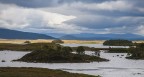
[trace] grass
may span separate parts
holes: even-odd
[[[26,41],[30,41],[32,43],[39,43],[43,42],[44,43],[48,43],[52,42],[52,40],[48,40],[42,39],[33,40],[21,39],[0,39],[0,43],[7,43],[18,44],[22,44]]]
[[[65,44],[69,44],[73,43],[80,44],[101,44],[105,41],[103,40],[61,40],[64,41]],[[9,43],[18,44],[22,44],[26,41],[27,41],[27,39],[0,39],[0,43]],[[41,43],[41,42],[45,43],[49,43],[53,41],[53,40],[42,39],[38,39],[36,40],[28,40],[29,41],[32,43]]]
[[[43,68],[28,68],[24,67],[20,68],[14,67],[0,67],[0,77],[101,77],[99,76],[95,76],[83,74],[71,73],[59,70],[55,70]]]
[[[5,50],[18,51],[33,51],[37,49],[41,49],[41,45],[42,46],[46,45],[54,47],[58,45],[57,44],[47,43],[38,43],[24,44],[18,44],[4,43],[0,43],[0,50]]]
[[[49,40],[45,39],[39,39],[35,40],[21,39],[0,39],[0,43],[9,43],[18,44],[22,44],[26,41],[28,40],[29,41],[32,43],[38,43],[42,42],[45,43],[49,43],[53,41],[54,40],[51,40],[47,39]],[[63,40],[65,44],[69,44],[73,43],[80,44],[104,44],[102,43],[106,40]],[[137,41],[133,41],[133,43],[143,43],[144,41],[142,40],[135,40]]]
[[[65,44],[69,44],[73,43],[80,44],[101,44],[105,41],[103,40],[63,40]]]

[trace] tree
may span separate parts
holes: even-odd
[[[77,54],[81,54],[79,55],[84,54],[85,54],[85,50],[83,46],[81,46],[77,47],[77,51],[76,49]]]
[[[55,40],[53,40],[52,43],[60,43],[60,44],[65,42],[61,41],[63,40],[57,39]]]
[[[138,43],[136,47],[130,47],[129,50],[129,54],[130,54],[132,55],[126,58],[139,59],[144,59],[144,43],[140,43],[139,45]]]
[[[32,42],[28,41],[23,42],[26,44],[30,44]]]
[[[61,51],[64,55],[68,55],[69,54],[73,51],[71,47],[63,47],[61,50]]]
[[[141,43],[137,45],[137,48],[144,48],[144,43]]]

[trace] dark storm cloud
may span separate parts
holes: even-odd
[[[100,15],[114,17],[121,17],[126,16],[139,17],[144,17],[144,13],[136,9],[123,11],[115,10],[111,11],[107,10],[97,10],[99,11],[95,10],[91,10],[83,9],[79,9],[84,12],[89,13],[92,15],[96,15],[94,14]]]
[[[1,3],[10,4],[15,4],[19,6],[26,7],[34,8],[45,7],[56,6],[66,3],[80,2],[89,3],[100,3],[108,0],[0,0]]]
[[[135,27],[139,25],[143,25],[144,23],[143,24],[144,18],[144,17],[139,17],[141,16],[135,17],[136,16],[132,17],[134,16],[128,16],[124,17],[126,16],[120,17],[114,17],[110,16],[112,17],[108,17],[102,16],[98,17],[94,15],[90,15],[92,16],[86,16],[80,17],[71,21],[66,22],[70,24],[75,24],[79,26],[86,27],[92,29],[97,29],[110,28],[114,28],[126,26],[131,27]]]
[[[126,0],[127,2],[132,3],[136,6],[140,7],[144,7],[144,0]]]
[[[8,4],[15,4],[19,6],[26,7],[34,8],[41,7],[55,6],[56,6],[58,2],[56,1],[58,0],[0,0],[1,3]]]
[[[77,2],[90,3],[101,3],[107,1],[109,1],[107,0],[58,0],[59,2],[64,3]],[[110,1],[116,1],[114,0],[109,0]]]

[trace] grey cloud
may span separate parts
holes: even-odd
[[[86,16],[82,16],[78,17],[75,19],[71,21],[66,22],[70,24],[76,24],[74,25],[86,27],[92,29],[99,29],[108,28],[123,27],[123,26],[134,27],[137,25],[139,25],[144,24],[143,21],[144,21],[144,17],[132,17],[128,16],[124,17],[113,17],[101,16],[90,15]]]
[[[35,8],[44,7],[53,6],[57,6],[58,2],[58,0],[0,0],[1,3],[8,4],[15,4],[19,6],[26,7]]]
[[[138,7],[144,7],[144,0],[126,0],[126,2],[131,3]]]
[[[60,5],[64,3],[70,3],[70,4],[74,2],[79,2],[90,3],[94,3],[92,2],[96,3],[94,2],[100,3],[108,0],[0,0],[1,3],[10,4],[15,4],[19,6],[25,7],[36,8],[43,7],[56,6]]]
[[[69,21],[64,22],[68,25],[74,25],[79,27],[83,27],[90,31],[93,30],[92,32],[96,33],[102,31],[109,30],[109,32],[123,33],[136,32],[137,27],[140,25],[144,25],[143,20],[144,22],[144,4],[143,6],[144,1],[142,0],[28,0],[0,0],[0,3],[5,4],[16,4],[17,6],[35,9],[43,10],[45,11],[57,13],[67,15],[72,15],[78,17],[74,19]],[[108,7],[108,10],[107,7],[100,8],[102,7],[100,7],[92,6],[92,4],[100,4],[106,2],[115,2],[117,1],[125,1],[123,2],[127,5],[120,5],[119,7],[115,5],[116,6]],[[34,21],[32,25],[37,25],[36,27],[37,29],[37,26],[41,25],[41,20],[39,20],[35,22]],[[80,4],[80,5],[78,4],[79,2]],[[110,5],[112,4],[107,4]],[[117,7],[119,8],[114,8]],[[34,26],[33,28],[35,28]]]

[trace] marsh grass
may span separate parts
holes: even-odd
[[[98,77],[100,76],[95,76],[83,74],[71,73],[59,70],[55,70],[43,68],[28,68],[24,67],[26,68],[22,67],[24,68],[9,67],[0,67],[0,77]]]

